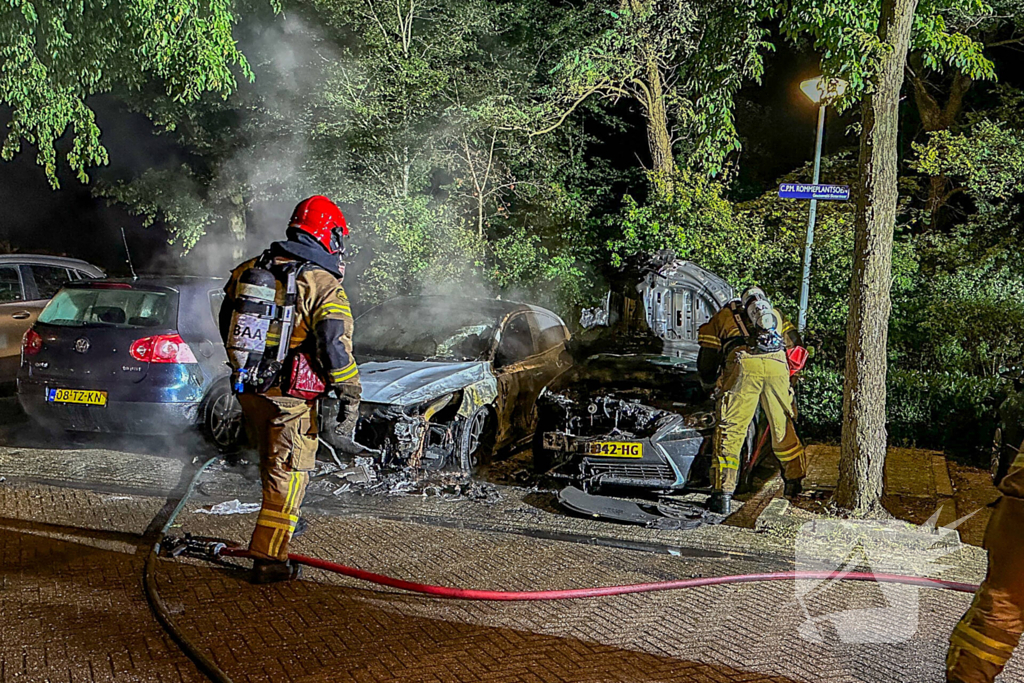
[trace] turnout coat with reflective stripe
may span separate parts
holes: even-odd
[[[358,368],[352,353],[353,316],[348,299],[340,280],[325,270],[313,264],[304,264],[298,271],[296,279],[297,293],[295,324],[290,343],[290,349],[301,349],[314,357],[325,375],[322,379],[326,384],[360,386]],[[232,308],[236,289],[241,274],[256,263],[254,259],[240,265],[233,271],[225,289],[227,299],[224,304]],[[285,283],[277,281],[277,303],[284,303]],[[284,263],[287,259],[278,257],[274,263]],[[279,390],[274,388],[267,395],[280,394]]]

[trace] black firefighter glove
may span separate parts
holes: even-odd
[[[334,386],[333,392],[339,401],[339,410],[337,418],[337,423],[334,429],[336,436],[353,440],[359,417],[360,387],[348,384]]]

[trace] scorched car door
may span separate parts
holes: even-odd
[[[498,417],[498,423],[495,448],[499,449],[522,436],[524,432],[524,425],[529,422],[529,416],[524,414],[528,409],[529,387],[532,383],[528,360],[535,355],[535,346],[529,321],[524,313],[516,313],[505,322],[495,355],[494,366],[498,382],[498,399],[495,406]]]

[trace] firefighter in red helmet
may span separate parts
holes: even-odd
[[[353,317],[343,286],[346,222],[341,210],[328,198],[317,195],[298,203],[289,223],[286,240],[273,243],[262,255],[235,267],[225,288],[226,296],[219,321],[232,367],[234,386],[259,453],[263,496],[262,506],[249,547],[254,560],[252,580],[258,584],[297,578],[299,567],[287,561],[289,543],[297,528],[301,531],[299,511],[318,445],[315,399],[329,392],[339,399],[338,433],[351,439],[356,427],[361,389],[358,369],[352,354]]]

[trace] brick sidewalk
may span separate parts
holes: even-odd
[[[865,645],[844,644],[828,629],[821,643],[801,639],[798,630],[806,617],[789,583],[753,584],[588,600],[536,603],[490,603],[446,601],[377,588],[313,570],[302,583],[264,587],[248,585],[242,573],[197,562],[163,560],[157,570],[158,588],[180,627],[212,655],[236,681],[646,681],[859,683],[940,681],[946,636],[968,603],[968,596],[921,590],[920,627],[905,643]],[[166,501],[57,488],[0,486],[0,549],[3,571],[0,594],[0,681],[201,681],[197,671],[162,633],[145,604],[140,579],[146,546],[141,536]],[[760,560],[731,557],[677,557],[532,538],[519,534],[489,533],[359,517],[310,514],[311,526],[294,550],[420,581],[483,588],[532,589],[608,585],[760,570]],[[879,606],[882,597],[877,585],[847,584],[821,587],[810,607],[816,615]],[[213,517],[188,511],[181,518],[183,530],[245,541],[255,515]],[[1002,681],[1024,681],[1018,657]],[[918,594],[909,588],[897,600]]]

